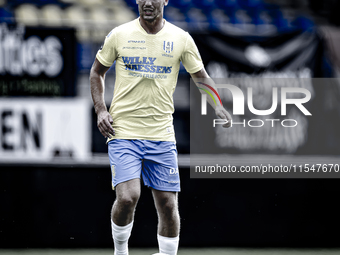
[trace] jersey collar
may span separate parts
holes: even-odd
[[[167,26],[167,22],[163,17],[164,23],[164,25],[160,31],[159,31],[155,34],[148,34],[145,30],[141,25],[139,21],[139,17],[134,21],[138,24],[136,24],[139,30],[144,34],[150,36],[157,36],[161,34],[162,34],[165,29],[165,27]]]

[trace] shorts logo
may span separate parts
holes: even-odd
[[[173,50],[173,42],[168,41],[164,41],[163,44],[163,51],[164,49],[165,53],[169,53],[168,54],[172,52]]]
[[[178,168],[170,168],[170,175],[174,175],[179,173],[178,170]]]

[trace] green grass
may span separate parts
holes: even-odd
[[[228,248],[180,248],[178,255],[336,255],[340,254],[340,249],[250,249]],[[24,249],[20,250],[0,250],[0,255],[113,255],[113,250],[109,249],[75,249],[71,250],[65,249],[58,250],[54,249],[39,249],[35,250],[29,249]],[[132,248],[129,255],[150,255],[157,252],[157,248],[140,249]]]

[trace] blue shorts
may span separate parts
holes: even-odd
[[[108,151],[112,173],[112,186],[113,188],[120,183],[130,180],[142,177],[145,186],[153,188],[157,190],[166,191],[180,191],[180,181],[178,168],[176,144],[174,142],[162,141],[113,139],[108,144]]]

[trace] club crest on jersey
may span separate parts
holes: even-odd
[[[173,48],[173,42],[168,41],[164,41],[163,44],[163,51],[164,49],[165,53],[169,53],[168,54],[172,52]]]

